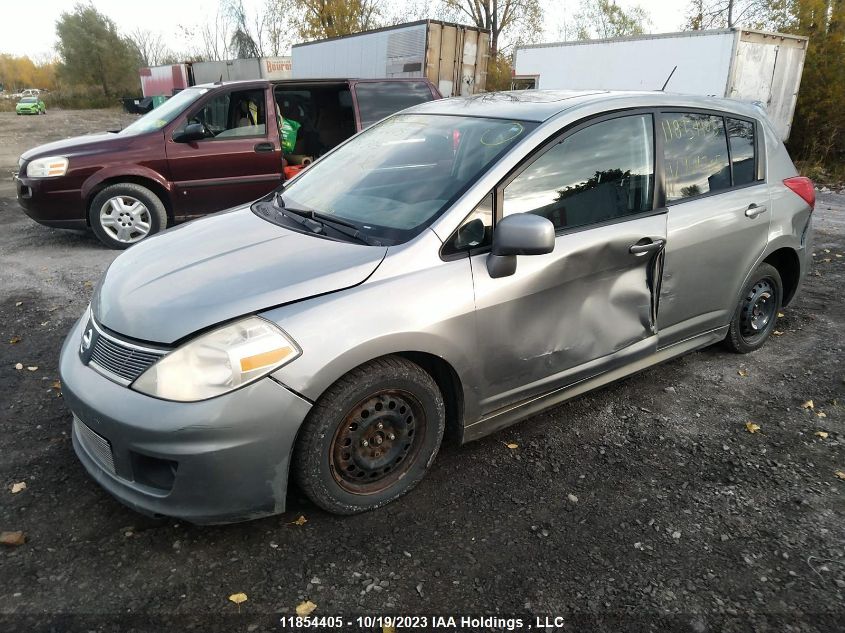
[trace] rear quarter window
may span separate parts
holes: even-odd
[[[667,203],[677,201],[731,188],[731,172],[724,121],[721,116],[695,113],[664,113],[659,116],[659,133],[662,134]]]
[[[375,81],[358,83],[354,88],[361,120],[362,129],[368,127],[378,121],[394,113],[417,104],[432,100],[433,96],[429,86],[426,82],[403,82]]]

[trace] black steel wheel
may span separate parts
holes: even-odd
[[[728,348],[738,353],[747,353],[760,348],[769,337],[774,329],[783,294],[781,278],[777,270],[769,264],[761,264],[753,273],[746,284],[730,325],[724,342]]]
[[[411,489],[421,480],[437,454],[445,426],[445,409],[441,393],[432,377],[419,366],[401,357],[387,356],[358,367],[332,385],[314,406],[300,432],[293,456],[293,474],[298,484],[314,503],[328,511],[340,514],[351,514],[376,508],[397,498]]]

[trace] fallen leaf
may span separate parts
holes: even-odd
[[[15,336],[10,339],[9,340],[9,344],[16,344],[20,342],[21,340],[21,338],[17,336]]]
[[[827,439],[829,435],[829,433],[824,431],[817,431],[816,430],[815,435],[823,439]]]
[[[294,525],[301,526],[308,522],[307,521],[306,517],[303,516],[305,515],[300,515],[296,520],[290,523]]]
[[[824,418],[828,417],[825,415],[827,414],[822,411],[819,411],[815,414],[820,418]]]
[[[245,593],[236,593],[229,596],[228,600],[234,603],[239,605],[242,603],[247,601],[249,599]]]
[[[27,370],[33,372],[38,370],[38,366],[27,366]]]
[[[505,446],[510,449],[513,450],[518,448],[518,444],[514,443],[505,443]]]
[[[22,304],[22,302],[20,301],[16,302],[15,305],[16,307],[20,307]]]
[[[749,372],[748,371],[744,369],[741,369],[737,372],[739,376],[743,377],[747,377],[749,374]]]
[[[772,333],[773,336],[781,336],[785,333],[782,331],[774,330]]]
[[[297,605],[296,610],[296,614],[301,617],[305,617],[309,615],[317,608],[316,604],[309,600],[307,600]]]
[[[745,426],[747,431],[748,432],[753,434],[759,431],[761,427],[758,425],[752,422],[747,422]]]
[[[93,285],[94,284],[90,281],[84,281],[83,284],[86,288],[91,288]]]
[[[785,317],[785,314],[781,312],[778,312],[777,315],[778,318],[782,318]]]
[[[396,633],[396,629],[395,626],[386,624],[382,626],[382,633]]]
[[[802,404],[801,407],[803,409],[814,409],[814,405],[813,400],[808,400]]]
[[[16,494],[26,489],[27,487],[25,482],[18,482],[11,484],[10,489],[12,494]]]
[[[23,368],[23,367],[22,363],[16,363],[15,368],[17,370],[22,370]]]
[[[4,531],[0,533],[0,544],[11,546],[19,546],[25,544],[26,540],[26,536],[24,532],[20,531]]]
[[[54,380],[51,386],[52,388],[57,390],[61,390],[62,385],[60,380]]]
[[[840,479],[845,480],[845,472],[844,472],[840,470],[835,472],[835,476]]]

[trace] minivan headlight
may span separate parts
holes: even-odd
[[[67,158],[59,156],[54,156],[35,159],[28,164],[26,170],[26,176],[30,178],[44,178],[64,176],[66,174],[69,162]]]
[[[204,334],[192,340],[163,357],[143,373],[131,386],[135,390],[158,398],[186,402],[198,401],[221,395],[259,379],[297,358],[301,353],[299,346],[278,327],[263,318],[252,316]]]

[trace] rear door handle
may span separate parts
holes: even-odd
[[[767,205],[758,205],[755,203],[751,203],[744,213],[749,218],[755,218],[759,215],[767,211]]]
[[[271,152],[275,151],[274,144],[269,142],[265,142],[263,143],[259,143],[254,146],[254,152]]]
[[[661,250],[665,244],[665,240],[661,239],[656,239],[644,243],[638,242],[629,247],[629,254],[638,255]]]

